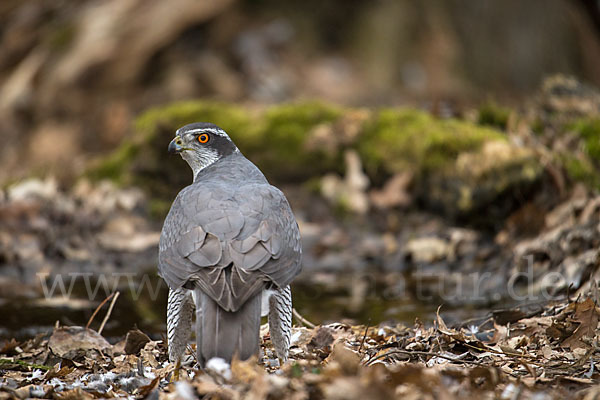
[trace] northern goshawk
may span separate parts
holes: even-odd
[[[193,183],[182,190],[176,197],[164,222],[159,245],[159,273],[169,286],[167,318],[169,360],[179,365],[188,342],[194,304],[196,309],[197,359],[202,368],[210,358],[219,357],[231,362],[233,355],[245,360],[258,352],[261,316],[268,315],[270,334],[277,356],[283,361],[287,360],[292,320],[292,302],[289,284],[300,271],[301,247],[298,225],[283,193],[269,183],[259,169],[242,154],[224,130],[211,123],[194,123],[180,128],[168,148],[169,152],[180,154],[193,170]]]

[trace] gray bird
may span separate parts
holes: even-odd
[[[159,245],[159,273],[169,286],[167,317],[169,360],[179,365],[188,342],[194,304],[196,309],[197,358],[201,368],[210,358],[219,357],[231,362],[233,355],[245,360],[258,352],[261,316],[268,315],[270,334],[277,356],[283,361],[287,361],[292,319],[292,302],[289,284],[300,271],[301,246],[298,226],[287,200],[282,192],[268,182],[259,169],[242,154],[223,129],[209,123],[195,123],[181,127],[167,149],[172,153],[179,153],[192,169],[194,181],[177,195],[164,222]]]

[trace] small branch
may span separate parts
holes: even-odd
[[[101,334],[104,327],[110,316],[113,309],[114,305],[120,294],[121,293],[117,291],[114,296],[112,300],[106,315],[98,331],[98,334]]]
[[[198,364],[197,352],[192,348],[191,344],[188,344],[187,347],[188,350],[192,356],[196,364]]]
[[[311,329],[313,329],[317,326],[306,319],[301,315],[299,313],[295,308],[292,308],[292,312],[297,321]]]
[[[86,329],[90,329],[89,328],[92,322],[96,315],[106,302],[111,299],[114,295],[114,293],[111,293],[108,297],[103,300],[97,307],[92,315],[88,321],[86,325]]]
[[[362,350],[365,342],[368,330],[369,329],[371,320],[369,318],[369,320],[365,328],[365,332],[360,345],[358,352],[361,353]]]
[[[525,358],[534,360],[538,358],[537,357],[532,355],[515,353],[507,352],[503,352],[492,349],[488,347],[486,348],[482,348],[475,346],[472,345],[468,343],[460,341],[461,344],[467,347],[478,350],[484,352],[488,352],[500,355],[508,356],[510,357]]]
[[[459,359],[432,352],[420,351],[412,351],[396,349],[395,350],[385,353],[370,359],[364,364],[367,366],[371,365],[375,361],[382,359],[390,355],[396,354],[413,355],[419,355],[437,357],[449,360],[450,361],[481,366],[488,366],[484,363],[474,361],[464,360]]]

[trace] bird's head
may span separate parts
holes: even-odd
[[[168,152],[180,154],[183,159],[189,164],[194,173],[194,177],[201,170],[227,156],[231,154],[239,151],[235,145],[224,130],[213,124],[200,122],[187,125],[177,130],[175,138],[171,141],[168,147]]]

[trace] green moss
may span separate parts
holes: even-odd
[[[428,172],[441,169],[451,164],[461,152],[477,150],[487,140],[507,140],[500,132],[486,127],[481,127],[471,123],[454,119],[440,120],[423,111],[404,109],[386,109],[379,112],[366,126],[363,136],[358,144],[359,151],[370,175],[376,175],[380,172],[386,172],[391,173],[407,169],[419,172]]]
[[[22,370],[39,369],[47,371],[51,369],[50,366],[35,364],[31,364],[20,360],[0,359],[0,370]]]
[[[342,109],[319,102],[308,102],[281,105],[272,107],[265,112],[257,135],[260,139],[244,148],[247,155],[253,155],[260,167],[265,169],[267,175],[278,176],[286,176],[290,179],[305,179],[310,176],[329,169],[333,169],[337,165],[341,165],[339,152],[331,153],[320,147],[307,149],[306,142],[314,128],[322,124],[328,124],[337,120],[342,114]]]
[[[538,117],[534,119],[534,120],[531,124],[531,128],[534,134],[538,136],[540,136],[544,133],[545,127],[544,123],[540,117]]]
[[[63,22],[63,23],[54,27],[51,32],[47,35],[46,39],[50,47],[54,50],[63,50],[67,48],[73,41],[77,35],[77,31],[74,25],[70,23]]]
[[[583,140],[585,153],[589,156],[596,162],[600,161],[600,118],[593,118],[591,119],[582,119],[570,125],[570,129],[578,133]]]
[[[116,152],[91,170],[89,175],[94,178],[108,178],[119,183],[135,185],[144,189],[152,200],[149,205],[151,214],[157,217],[164,216],[177,192],[192,181],[191,172],[181,158],[167,153],[166,148],[176,129],[191,122],[202,121],[213,122],[225,129],[247,157],[257,164],[269,179],[275,183],[305,182],[308,187],[318,188],[322,175],[332,171],[343,174],[345,169],[343,154],[349,147],[358,150],[371,182],[376,185],[384,182],[386,177],[397,172],[409,170],[415,172],[415,184],[425,196],[443,204],[443,208],[479,209],[482,202],[493,202],[497,194],[525,181],[522,174],[537,176],[536,170],[531,173],[523,169],[526,162],[520,157],[512,168],[512,155],[508,160],[480,155],[483,144],[495,142],[505,145],[493,147],[502,151],[498,157],[505,153],[516,154],[503,133],[495,129],[456,119],[439,119],[426,112],[412,109],[386,109],[374,112],[364,111],[365,117],[356,122],[351,117],[352,110],[317,102],[305,102],[279,105],[252,112],[233,104],[204,101],[189,101],[152,109],[140,116],[135,123],[135,132]],[[339,214],[347,214],[347,205],[342,198],[335,208]],[[474,161],[457,162],[458,155],[464,161],[469,154]],[[355,133],[349,135],[345,130],[351,123]],[[476,174],[484,165],[486,173]],[[477,186],[485,187],[483,196]]]
[[[592,188],[600,189],[600,176],[594,166],[589,161],[577,158],[569,154],[561,154],[560,160],[568,175],[573,181],[585,184],[587,187]]]
[[[312,129],[318,125],[334,121],[343,113],[340,108],[318,102],[310,102],[296,103],[274,106],[255,116],[238,106],[226,103],[203,101],[188,101],[149,110],[137,119],[135,130],[144,137],[144,141],[149,141],[159,132],[167,132],[171,137],[176,129],[188,123],[200,121],[209,121],[223,128],[236,143],[241,150],[261,167],[269,177],[302,180],[325,167],[329,167],[338,159],[337,154],[332,155],[318,149],[308,150],[305,145]]]
[[[321,176],[317,176],[309,178],[306,182],[305,181],[302,185],[302,186],[307,192],[315,194],[320,194],[322,191],[322,181]]]
[[[149,201],[148,208],[149,213],[151,217],[159,218],[164,217],[168,212],[171,206],[172,200],[160,199],[154,198]]]
[[[533,192],[543,173],[543,168],[536,153],[530,149],[516,146],[506,141],[495,140],[486,142],[478,151],[462,153],[457,161],[452,165],[426,177],[427,183],[420,186],[420,193],[424,202],[433,208],[441,210],[449,216],[457,218],[468,218],[483,226],[492,226],[504,217],[525,198]]]
[[[502,130],[506,130],[511,113],[511,110],[508,108],[502,107],[492,102],[488,102],[479,108],[478,123],[482,125],[492,126],[498,128]]]
[[[342,112],[339,108],[322,103],[316,102],[310,102],[306,103],[288,104],[275,106],[267,110],[264,116],[265,124],[262,128],[264,139],[270,143],[277,146],[289,156],[296,157],[299,153],[297,150],[303,145],[308,133],[313,128],[319,124],[332,122],[341,116]]]
[[[302,378],[303,374],[303,372],[302,368],[298,362],[294,362],[294,363],[291,368],[291,376],[298,379]]]
[[[139,117],[135,123],[135,132],[111,155],[92,166],[85,174],[92,179],[109,179],[117,183],[124,184],[134,183],[142,187],[149,186],[155,189],[162,174],[156,173],[166,167],[167,172],[174,168],[175,157],[169,157],[166,151],[166,146],[173,136],[176,129],[186,124],[199,121],[211,121],[222,127],[240,144],[249,139],[255,125],[250,115],[243,108],[225,103],[200,101],[177,102],[167,106],[150,109]],[[163,187],[160,191],[168,190]]]
[[[221,127],[235,140],[243,140],[247,137],[255,132],[255,124],[250,114],[241,107],[228,103],[205,101],[188,101],[174,103],[164,107],[159,107],[151,109],[142,114],[135,122],[135,130],[147,137],[154,135],[159,131],[168,131],[173,135],[176,129],[187,124],[200,121],[211,122]]]
[[[205,121],[214,123],[225,129],[245,155],[251,159],[264,171],[268,178],[277,181],[303,181],[332,169],[343,170],[341,151],[326,151],[322,147],[308,148],[307,141],[316,126],[332,123],[343,114],[341,108],[317,102],[306,102],[274,106],[263,111],[251,112],[242,107],[233,104],[208,101],[185,101],[151,109],[144,113],[136,120],[133,133],[113,154],[99,161],[88,170],[87,176],[92,179],[109,179],[120,184],[133,184],[145,190],[154,201],[150,203],[150,211],[152,215],[160,216],[165,214],[170,203],[178,190],[190,182],[191,174],[188,167],[180,158],[167,153],[166,149],[177,128],[192,122]]]
[[[93,180],[108,179],[116,183],[124,183],[124,172],[138,153],[140,146],[132,142],[126,142],[119,147],[115,152],[105,159],[101,161],[95,166],[88,170],[86,175]]]

